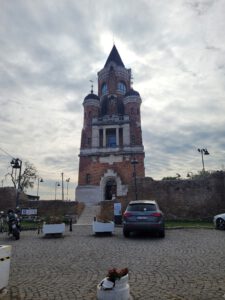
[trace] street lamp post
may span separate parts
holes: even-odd
[[[18,184],[17,188],[16,189],[16,208],[19,207],[19,195],[21,187],[20,183],[21,179],[21,174],[22,164],[22,160],[21,160],[18,158],[13,158],[11,162],[11,165],[14,170],[15,168],[15,177],[16,175],[16,170],[19,169]],[[16,181],[16,178],[15,179]]]
[[[56,195],[57,187],[61,186],[60,185],[60,183],[59,182],[55,182],[55,201],[56,199]]]
[[[205,172],[204,160],[203,155],[209,155],[210,154],[207,149],[201,148],[203,149],[198,149],[198,152],[200,152],[202,157],[203,172]]]
[[[62,179],[62,201],[64,201],[64,181],[63,177],[64,173],[61,173]]]
[[[68,178],[66,179],[67,185],[67,202],[68,200],[68,187],[70,180],[70,178]]]
[[[38,177],[37,191],[37,199],[39,195],[39,183],[42,182],[40,183],[44,182],[43,178]]]
[[[138,164],[138,162],[135,158],[131,160],[131,164],[133,165],[133,174],[135,186],[135,199],[137,200],[138,199],[137,190],[136,175],[136,164]]]

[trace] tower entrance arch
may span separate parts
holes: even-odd
[[[109,178],[107,182],[106,180],[105,189],[105,195],[104,200],[111,200],[115,198],[117,193],[117,187],[116,180],[114,178],[110,178],[110,180]]]
[[[101,201],[108,200],[112,200],[117,197],[127,195],[127,185],[123,185],[120,177],[116,172],[111,169],[108,169],[101,178],[100,183],[100,195]]]

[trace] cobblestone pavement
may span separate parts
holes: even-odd
[[[10,240],[5,234],[0,234],[0,244],[12,244],[12,252],[9,291],[7,296],[1,299],[18,299],[40,300],[82,299],[89,300],[96,299],[96,286],[105,276],[108,269],[114,267],[122,268],[129,267],[129,279],[131,294],[135,300],[159,300],[163,299],[178,300],[200,300],[225,299],[225,232],[216,230],[200,229],[167,230],[165,240],[152,236],[136,236],[126,239],[122,236],[122,228],[116,228],[114,236],[93,236],[91,226],[82,226],[74,225],[72,232],[67,231],[63,238],[45,238],[35,232],[30,231],[21,233],[21,239],[17,241]]]

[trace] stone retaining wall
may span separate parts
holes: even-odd
[[[29,201],[28,206],[30,208],[37,208],[38,212],[38,216],[63,216],[67,215],[74,216],[77,214],[77,202],[73,201],[50,200],[49,200],[40,200],[36,201]]]
[[[144,178],[137,178],[137,185],[138,199],[155,199],[159,204],[167,219],[187,219],[192,220],[196,219],[211,220],[213,216],[219,213],[225,212],[225,172],[219,171],[208,176],[200,177],[196,179],[182,180],[174,180],[156,181],[148,177]],[[53,215],[76,214],[76,202],[58,201],[32,201],[26,202],[24,199],[19,203],[23,202],[23,207],[37,207],[40,215]],[[15,190],[12,188],[0,188],[0,210],[6,211],[7,208],[11,208],[15,201]],[[128,202],[135,199],[135,190],[134,183],[130,183],[127,198],[121,197],[116,200],[122,203],[123,212]],[[107,217],[113,218],[113,202],[111,203],[103,203],[101,212],[103,215],[107,209]]]
[[[220,213],[225,212],[225,172],[219,171],[208,176],[195,179],[185,180],[174,180],[156,181],[149,178],[137,178],[137,185],[138,199],[155,199],[159,203],[160,207],[168,219],[200,219],[211,220],[214,215]],[[129,190],[127,201],[135,200],[135,191],[134,184],[130,184],[128,191]]]
[[[78,202],[74,201],[49,200],[45,200],[29,201],[27,197],[24,193],[20,193],[19,204],[19,208],[38,208],[38,216],[42,217],[43,216],[62,216],[67,215],[74,216],[80,214],[79,210],[83,208]],[[3,187],[5,188],[0,188],[0,211],[6,212],[10,209],[15,209],[16,203],[16,192],[15,188],[7,187]]]

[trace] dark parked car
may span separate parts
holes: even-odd
[[[128,205],[124,213],[123,218],[123,233],[125,237],[129,237],[130,233],[133,232],[154,231],[158,233],[160,237],[165,237],[165,233],[164,216],[158,205],[156,201],[152,200],[138,200],[136,201],[131,201]]]

